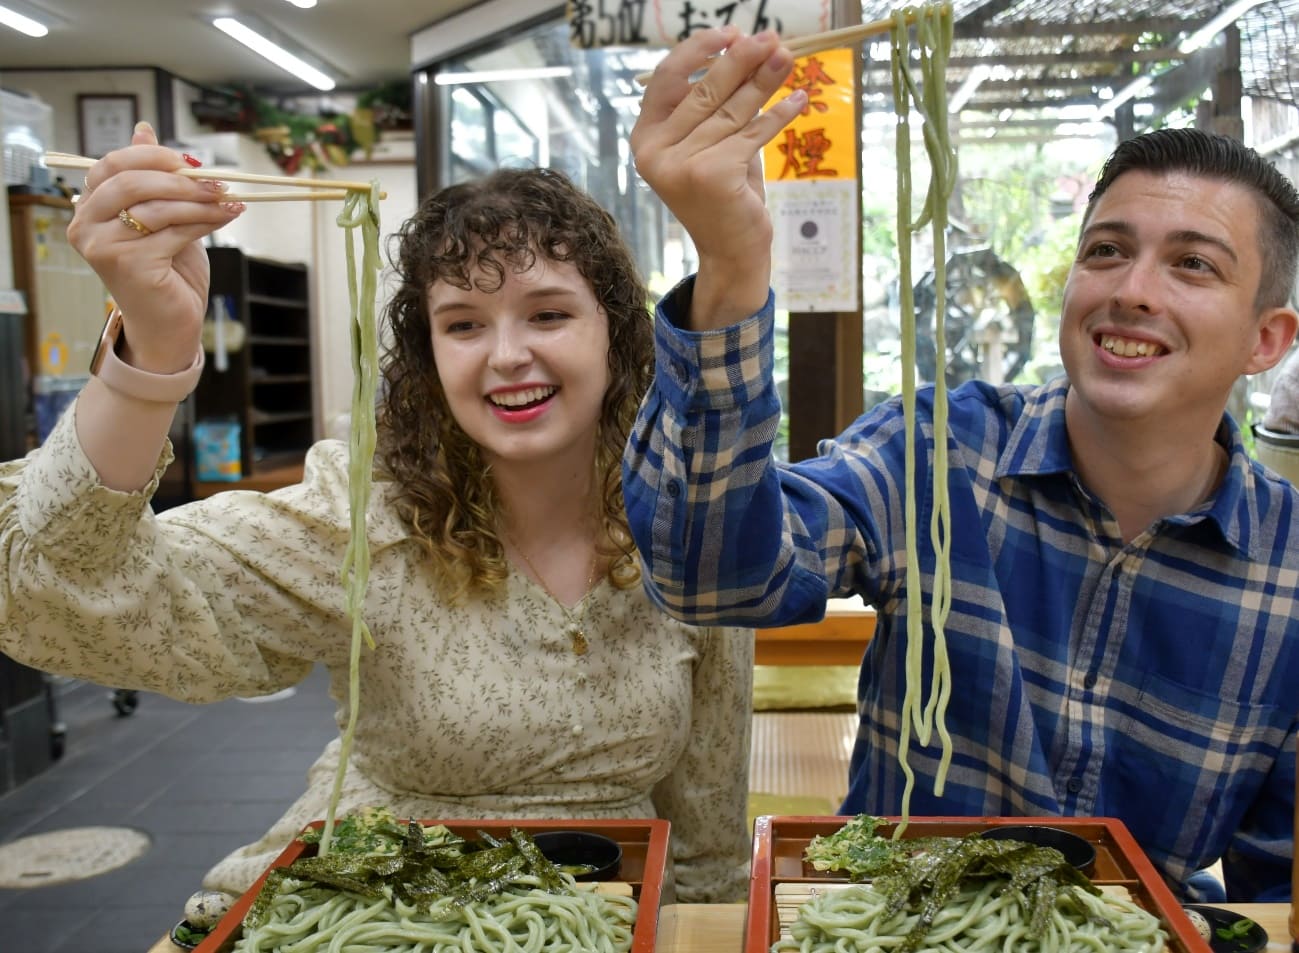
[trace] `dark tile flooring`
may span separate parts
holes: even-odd
[[[0,953],[144,953],[183,915],[183,906],[207,869],[231,850],[258,838],[305,788],[305,771],[336,732],[324,671],[319,669],[287,697],[196,706],[141,692],[135,712],[123,717],[115,710],[110,689],[81,682],[57,683],[58,715],[67,725],[65,754],[49,768],[0,798],[0,846],[25,836],[84,826],[121,826],[145,832],[152,839],[149,852],[129,864],[84,880],[27,889],[0,889]]]

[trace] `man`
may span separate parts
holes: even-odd
[[[1177,893],[1199,899],[1192,875],[1221,858],[1231,900],[1288,897],[1299,712],[1299,551],[1287,546],[1299,493],[1251,461],[1225,408],[1233,381],[1279,362],[1295,335],[1299,317],[1289,305],[1299,253],[1299,194],[1271,166],[1235,142],[1191,131],[1167,130],[1124,143],[1106,166],[1090,202],[1063,301],[1059,346],[1068,376],[1041,387],[965,385],[951,393],[948,429],[953,601],[945,632],[954,684],[946,719],[956,750],[941,796],[933,788],[941,748],[911,741],[912,815],[1092,815],[1121,817]],[[793,62],[776,37],[715,30],[694,35],[669,53],[648,87],[631,145],[642,174],[689,230],[699,252],[699,271],[659,306],[657,377],[624,458],[624,495],[652,594],[671,613],[692,622],[773,626],[820,619],[827,597],[859,593],[880,612],[859,680],[860,725],[844,813],[901,814],[903,781],[898,762],[908,600],[928,596],[935,560],[928,532],[933,495],[919,492],[921,595],[907,590],[903,515],[905,426],[898,400],[871,410],[810,461],[784,467],[770,458],[780,410],[772,377],[771,221],[763,204],[759,151],[806,103],[799,91],[761,114]],[[919,397],[918,485],[931,486],[933,390]],[[932,658],[933,632],[926,627],[926,679]]]

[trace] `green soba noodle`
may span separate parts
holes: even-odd
[[[525,884],[510,887],[492,899],[458,904],[450,898],[437,899],[426,912],[388,897],[375,899],[312,885],[299,891],[300,881],[285,880],[265,923],[245,930],[232,953],[507,953],[623,953],[630,950],[638,903],[630,897],[601,895],[589,890],[558,894]]]
[[[1029,917],[1018,891],[1005,889],[1007,880],[989,879],[966,885],[938,913],[922,944],[926,953],[997,953],[1012,950],[1016,953],[1163,953],[1167,939],[1159,920],[1129,900],[1107,894],[1096,895],[1071,887],[1061,891],[1042,936],[1034,939],[1029,930]],[[858,884],[821,893],[803,905],[789,935],[773,944],[771,953],[883,953],[899,949],[918,922],[919,914],[906,909],[888,916],[885,897],[868,885]]]
[[[362,614],[370,567],[370,555],[366,532],[366,514],[371,493],[373,459],[376,442],[376,391],[378,379],[377,334],[375,305],[381,261],[379,251],[379,192],[377,182],[367,191],[350,191],[336,222],[346,230],[346,259],[351,321],[351,350],[354,374],[350,423],[349,468],[350,537],[340,572],[346,589],[346,608],[353,622],[349,666],[349,712],[342,739],[338,765],[320,843],[320,854],[327,854],[358,718],[360,701],[359,670],[362,641],[374,648],[373,640]],[[359,269],[354,244],[354,231],[359,227],[362,238],[362,251]]]
[[[904,448],[907,612],[906,617],[906,689],[902,709],[898,757],[905,777],[900,822],[894,834],[899,838],[907,825],[915,776],[908,762],[911,733],[926,747],[936,726],[942,751],[934,785],[936,796],[942,793],[952,753],[951,739],[943,720],[952,684],[944,630],[952,599],[950,568],[950,514],[947,475],[948,471],[945,312],[945,233],[948,221],[947,207],[956,179],[956,157],[949,140],[945,72],[953,34],[951,5],[943,3],[895,10],[892,29],[892,70],[896,125],[897,204],[902,362],[902,394],[906,435]],[[934,639],[934,666],[927,702],[922,697],[923,620],[924,602],[916,534],[916,321],[911,265],[912,237],[927,225],[931,228],[935,274],[935,331],[936,365],[933,420],[934,452],[932,464],[934,509],[930,529],[935,555],[930,616]],[[917,220],[911,221],[910,109],[921,113],[923,136],[931,171],[925,202]],[[909,70],[910,46],[908,22],[916,23],[923,88],[918,88]]]

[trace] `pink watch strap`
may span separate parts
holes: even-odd
[[[113,390],[140,400],[163,403],[180,403],[194,390],[200,378],[205,362],[204,350],[199,346],[194,360],[188,368],[173,374],[156,374],[133,367],[121,361],[115,353],[116,338],[120,332],[120,315],[115,311],[108,320],[91,370],[92,374]]]

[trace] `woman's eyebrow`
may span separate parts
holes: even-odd
[[[430,309],[430,316],[438,315],[447,312],[463,310],[472,310],[473,306],[470,302],[452,300],[448,302],[441,303]]]
[[[528,289],[524,295],[528,298],[576,297],[577,293],[571,288],[565,285],[554,285],[552,286],[544,286]]]

